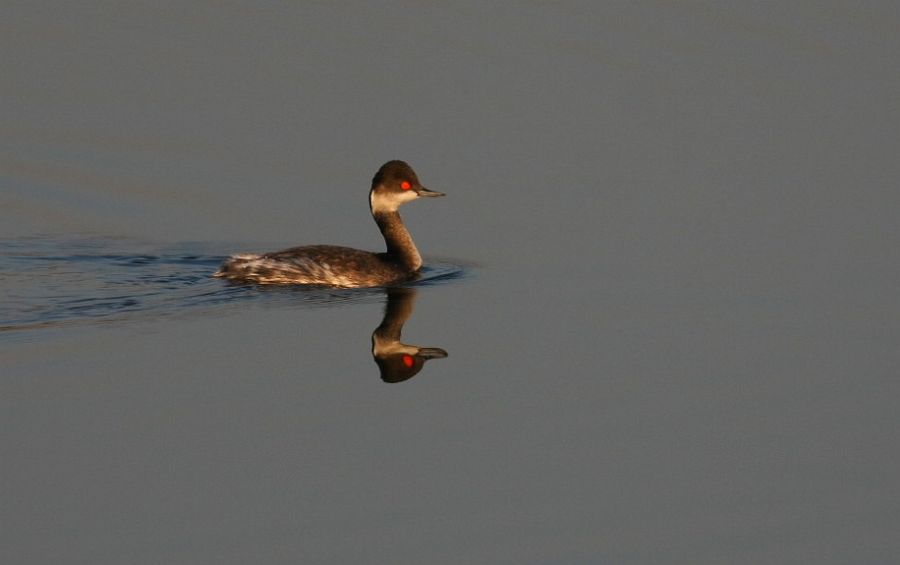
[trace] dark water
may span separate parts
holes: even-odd
[[[900,358],[900,104],[900,17],[892,3],[675,3],[653,2],[422,6],[391,4],[297,5],[6,3],[0,27],[0,563],[386,563],[395,564],[746,563],[896,563],[900,554],[900,435],[897,412]],[[365,197],[376,167],[394,157],[410,161],[425,185],[448,196],[407,205],[401,211],[429,267],[423,280],[396,290],[336,291],[235,286],[209,276],[225,255],[321,243],[377,250],[382,246]]]

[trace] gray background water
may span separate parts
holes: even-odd
[[[426,258],[447,257],[471,266],[464,280],[422,288],[404,338],[450,351],[405,384],[384,385],[369,352],[369,335],[381,319],[383,298],[311,305],[290,294],[203,306],[178,303],[177,314],[144,313],[0,333],[1,562],[12,563],[886,563],[900,560],[900,459],[897,409],[900,324],[900,158],[900,15],[894,3],[473,3],[440,7],[415,4],[60,3],[6,3],[0,21],[0,236],[5,246],[44,256],[91,237],[126,257],[148,247],[217,254],[313,242],[380,247],[364,198],[372,173],[387,158],[406,158],[445,199],[411,204],[403,213]],[[0,286],[10,311],[93,293],[91,267],[62,259],[27,276],[7,257]],[[190,283],[222,293],[221,283],[198,276]],[[79,284],[71,288],[58,277],[77,271]]]

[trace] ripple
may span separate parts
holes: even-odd
[[[298,286],[262,286],[236,284],[214,278],[212,274],[226,257],[226,247],[220,244],[196,243],[163,246],[117,238],[30,237],[0,241],[0,336],[15,332],[140,319],[180,316],[223,311],[251,301],[280,306],[329,307],[383,300],[384,289],[327,289]],[[451,260],[428,260],[419,279],[404,286],[428,286],[442,284],[465,278],[471,269]]]

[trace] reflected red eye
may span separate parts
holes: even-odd
[[[402,360],[403,364],[407,367],[411,368],[414,364],[414,360],[412,356],[408,355],[403,355]],[[409,183],[404,183],[407,184]]]
[[[406,181],[402,181],[400,186],[403,190],[407,190],[411,189],[412,186],[410,182]]]

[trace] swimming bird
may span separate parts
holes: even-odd
[[[385,240],[387,251],[379,253],[332,245],[314,245],[295,247],[271,253],[235,255],[226,260],[214,275],[234,281],[262,284],[298,284],[347,288],[375,287],[392,285],[414,279],[422,266],[422,259],[398,211],[399,206],[417,199],[445,196],[441,193],[423,187],[415,171],[404,161],[392,160],[381,166],[373,177],[369,194],[370,211]]]

